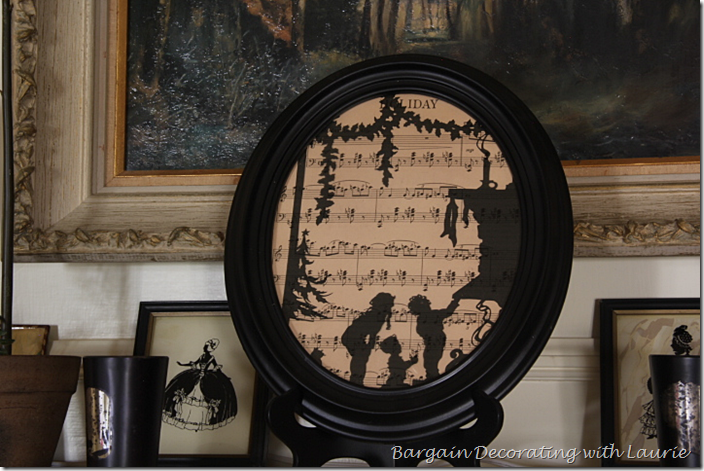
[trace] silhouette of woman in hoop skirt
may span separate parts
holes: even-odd
[[[203,430],[211,430],[224,426],[233,420],[237,412],[237,402],[235,390],[230,379],[221,370],[222,366],[218,365],[212,353],[219,344],[219,339],[210,339],[205,343],[202,354],[197,360],[186,363],[176,362],[181,366],[189,367],[189,369],[178,374],[170,381],[166,388],[162,417],[163,421],[179,428],[196,431]]]

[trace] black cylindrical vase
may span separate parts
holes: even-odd
[[[700,409],[701,365],[699,356],[651,355],[650,360],[654,407],[656,420],[658,447],[661,466],[670,466],[701,467]]]
[[[83,359],[85,394],[87,457],[87,465],[99,467],[140,467],[157,465],[161,425],[161,415],[168,363],[168,357],[110,356],[90,356]]]

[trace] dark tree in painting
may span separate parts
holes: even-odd
[[[306,0],[304,11],[305,18],[304,35],[304,50],[311,52],[316,51],[328,51],[332,50],[348,54],[355,54],[357,50],[357,40],[360,28],[357,8],[358,0]],[[340,18],[346,18],[342,23]]]
[[[274,8],[267,2],[267,10],[250,2],[142,0],[129,2],[130,27],[129,32],[127,127],[127,170],[202,168],[242,168],[259,138],[258,133],[309,84],[296,48],[292,47],[289,22],[290,9]],[[285,21],[287,26],[282,32],[275,22]]]

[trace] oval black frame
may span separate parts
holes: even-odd
[[[363,61],[331,75],[306,91],[278,117],[260,141],[241,177],[230,212],[225,245],[225,283],[233,321],[252,364],[278,396],[298,387],[303,397],[297,413],[316,425],[349,438],[387,442],[410,441],[438,435],[465,425],[475,417],[472,393],[478,389],[497,399],[504,397],[524,376],[540,354],[557,322],[567,292],[572,262],[573,236],[571,204],[564,172],[551,141],[534,115],[514,94],[492,78],[467,65],[434,56],[395,55]],[[283,184],[314,135],[341,112],[362,101],[389,93],[417,93],[438,97],[460,107],[483,124],[503,149],[516,184],[521,214],[521,245],[517,274],[500,320],[490,335],[461,366],[428,383],[404,389],[385,390],[360,387],[335,376],[316,365],[294,337],[285,320],[275,288],[272,271],[272,241],[274,220]]]

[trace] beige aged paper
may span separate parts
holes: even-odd
[[[203,353],[203,343],[215,337],[219,340],[219,345],[213,353],[224,374],[233,382],[237,396],[237,413],[234,420],[219,428],[198,430],[192,430],[176,427],[166,422],[162,423],[160,442],[160,454],[193,456],[208,455],[245,455],[249,453],[251,427],[254,411],[255,383],[255,372],[242,347],[233,325],[229,313],[197,312],[184,312],[183,315],[159,316],[155,318],[153,340],[148,354],[169,356],[168,376],[167,383],[180,373],[190,368],[181,364],[197,359]]]
[[[482,128],[466,126],[475,122],[474,118],[448,102],[426,95],[397,95],[391,105],[381,98],[371,99],[343,113],[329,128],[327,133],[307,148],[304,167],[292,171],[281,196],[273,238],[273,269],[277,290],[292,332],[306,351],[325,369],[349,381],[368,387],[406,387],[441,375],[472,352],[498,319],[518,256],[517,236],[513,235],[492,253],[480,236],[478,207],[463,213],[463,196],[450,198],[450,191],[483,189],[468,196],[483,199],[486,193],[508,195],[508,207],[481,207],[486,227],[506,222],[509,232],[518,230],[519,212],[509,209],[516,195],[506,190],[513,177],[500,148]],[[363,126],[379,126],[373,136],[363,135]],[[471,286],[473,279],[485,284],[481,290]],[[489,274],[492,259],[497,270]],[[479,280],[480,269],[488,272]],[[455,224],[447,223],[455,214]]]

